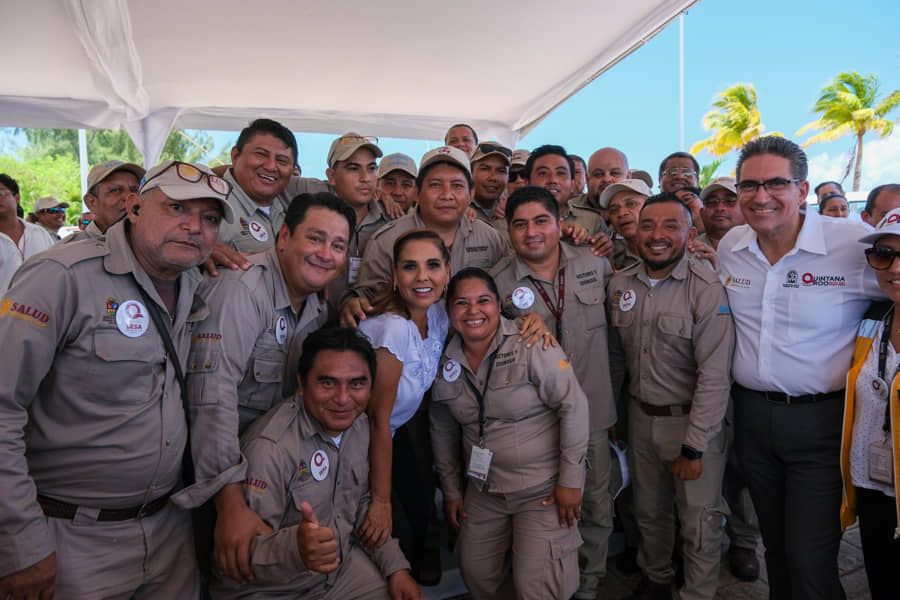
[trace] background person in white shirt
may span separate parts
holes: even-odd
[[[771,599],[843,599],[837,561],[840,539],[841,476],[839,466],[840,435],[845,375],[850,365],[856,329],[871,299],[882,297],[873,274],[867,267],[857,241],[868,231],[862,223],[820,217],[815,211],[799,212],[809,189],[806,154],[794,143],[784,138],[764,137],[744,145],[737,164],[738,199],[747,224],[733,228],[718,245],[719,270],[729,296],[736,327],[736,347],[733,364],[736,447],[758,516],[765,546]]]

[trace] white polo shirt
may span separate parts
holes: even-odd
[[[795,247],[771,266],[759,247],[756,233],[746,224],[728,231],[718,247],[718,273],[726,288],[736,327],[736,343],[732,372],[734,381],[744,387],[764,391],[780,391],[792,395],[830,392],[843,388],[851,360],[858,325],[871,300],[884,298],[873,272],[866,264],[864,250],[867,246],[859,242],[871,229],[851,220],[822,217],[814,211],[807,211]]]

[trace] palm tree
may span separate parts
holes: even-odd
[[[870,131],[874,131],[884,138],[892,133],[894,123],[886,116],[900,105],[900,90],[895,90],[885,97],[878,100],[879,83],[877,76],[873,74],[863,76],[856,71],[839,73],[828,85],[823,88],[813,110],[822,117],[802,127],[796,134],[800,135],[811,130],[822,130],[804,142],[802,146],[808,146],[815,143],[830,142],[851,134],[855,136],[855,155],[853,191],[859,190],[862,171],[863,147],[863,136]],[[850,161],[854,161],[853,152]]]
[[[717,158],[708,164],[702,165],[698,178],[699,187],[704,188],[708,185],[715,179],[717,170],[725,160],[722,158]]]
[[[704,115],[702,123],[705,130],[713,132],[711,136],[694,144],[689,150],[693,155],[705,150],[713,156],[722,156],[733,150],[741,148],[745,143],[761,136],[765,128],[761,121],[757,93],[753,84],[737,83],[718,93],[713,102],[714,109]],[[781,135],[777,132],[770,135]]]

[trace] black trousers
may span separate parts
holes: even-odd
[[[735,385],[732,390],[735,416],[735,446],[758,518],[764,544],[771,600],[842,600],[846,597],[840,582],[837,560],[841,535],[839,515],[842,492],[842,481],[839,464],[843,402],[841,394],[816,403],[788,405],[767,400],[762,394]]]
[[[392,535],[397,538],[404,554],[410,563],[412,572],[417,575],[421,569],[428,532],[429,510],[434,504],[434,489],[429,480],[424,478],[419,462],[422,449],[414,440],[414,433],[410,429],[410,422],[396,430],[393,439],[392,474],[392,512],[393,528]],[[427,492],[431,489],[430,498]]]
[[[877,491],[857,487],[857,513],[859,520],[860,533],[867,577],[872,600],[893,600],[900,596],[900,541],[892,536],[897,526],[896,499]]]

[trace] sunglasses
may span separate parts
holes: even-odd
[[[213,191],[218,194],[226,196],[231,192],[231,184],[224,179],[213,174],[209,174],[202,171],[192,164],[179,161],[173,161],[171,165],[142,182],[141,188],[145,187],[147,183],[169,171],[174,167],[178,176],[183,180],[190,183],[195,183],[199,182],[205,178],[208,187]]]
[[[524,170],[520,169],[521,170],[512,170],[509,172],[508,179],[509,182],[514,182],[520,178],[524,179],[525,178],[524,174]]]
[[[92,220],[87,220],[81,219],[83,220],[80,220],[81,225],[85,227],[91,224],[92,222]]]
[[[55,207],[56,208],[43,209],[37,212],[41,214],[63,214],[66,212],[66,208]]]
[[[874,270],[886,270],[890,268],[897,257],[900,257],[900,250],[895,250],[881,246],[874,246],[865,250],[865,254],[867,262]]]

